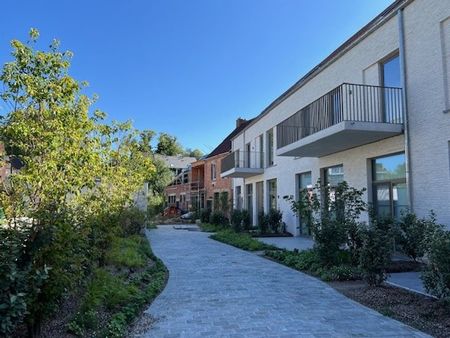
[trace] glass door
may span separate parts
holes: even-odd
[[[311,172],[306,172],[298,175],[297,184],[297,200],[298,200],[303,197],[302,194],[307,190],[308,194],[312,193],[312,181]],[[301,220],[303,219],[299,216],[298,215],[299,225],[299,231],[300,235],[306,235],[310,236],[311,234],[311,229],[310,225],[307,220]]]
[[[401,86],[400,60],[398,55],[393,57],[382,63],[382,79],[383,93],[383,102],[384,122],[393,123],[400,121],[396,121],[400,116],[398,105],[396,91],[392,88],[400,88]]]
[[[263,182],[257,182],[256,185],[256,213],[258,218],[256,219],[259,219],[259,215],[262,213],[264,213],[264,187]]]
[[[246,187],[246,207],[248,212],[250,216],[250,224],[253,224],[253,185],[251,184],[247,184]]]

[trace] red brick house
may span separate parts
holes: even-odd
[[[232,181],[231,178],[222,178],[220,174],[221,172],[221,160],[231,152],[231,139],[250,123],[252,121],[239,118],[236,121],[236,127],[212,152],[202,159],[204,171],[204,187],[206,199],[205,207],[211,210],[221,210],[226,212],[230,211],[232,207],[233,195]],[[225,201],[227,205],[223,205]]]
[[[239,118],[236,122],[236,127],[211,153],[196,161],[191,161],[193,158],[171,157],[165,157],[166,163],[172,168],[177,167],[173,181],[165,190],[166,202],[166,206],[182,212],[198,209],[222,210],[226,212],[231,211],[233,196],[231,178],[221,178],[221,160],[231,152],[231,141],[232,137],[241,131],[250,121]]]

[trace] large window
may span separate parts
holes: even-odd
[[[277,204],[277,181],[276,179],[272,179],[272,180],[267,181],[267,185],[268,189],[267,188],[268,194],[268,210],[270,210],[274,209],[274,210],[278,209]]]
[[[334,187],[336,186],[340,183],[344,181],[344,170],[343,165],[338,165],[333,167],[325,168],[324,171],[324,182],[325,186]]]
[[[297,175],[297,200],[299,200],[305,196],[302,195],[306,190],[309,197],[310,195],[311,197],[313,188],[312,181],[312,177],[311,172],[306,172]],[[311,224],[308,224],[308,219],[303,219],[299,215],[299,230],[300,234],[305,235],[311,235]]]
[[[398,55],[393,56],[381,64],[382,78],[382,86],[387,87],[401,88],[400,60]],[[399,122],[394,120],[399,117],[399,113],[395,110],[399,108],[397,108],[396,99],[396,92],[386,88],[383,93],[384,111],[384,122]]]
[[[408,210],[407,187],[406,182],[405,157],[404,153],[372,159],[373,181],[373,196],[374,206],[377,216],[384,218],[392,218],[397,219],[401,216],[402,212]]]
[[[246,192],[245,191],[246,197],[246,207],[249,213],[251,221],[252,224],[253,220],[253,185],[251,184],[246,184],[245,188]]]
[[[344,170],[343,165],[338,165],[323,169],[324,185],[327,189],[328,193],[328,198],[325,196],[323,196],[323,202],[327,205],[326,209],[329,209],[328,202],[335,202],[335,191],[334,187],[335,187],[340,183],[344,181]]]
[[[245,160],[244,167],[247,168],[251,168],[251,143],[247,143],[246,146]]]
[[[263,135],[260,135],[259,138],[259,160],[260,168],[264,168],[264,142]]]
[[[242,208],[242,202],[243,204],[242,197],[242,187],[240,186],[236,186],[235,189],[235,205],[237,210],[241,210]]]
[[[269,129],[271,130],[267,131],[267,166],[270,166],[274,164],[274,140],[273,129]]]

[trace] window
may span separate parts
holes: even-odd
[[[309,198],[311,198],[313,190],[312,180],[312,176],[311,172],[306,172],[298,175],[297,186],[297,201],[302,197],[305,190],[307,191]],[[303,219],[299,215],[299,228],[300,234],[305,235],[311,235],[311,224],[309,224],[308,216]]]
[[[242,208],[242,187],[240,186],[236,186],[235,189],[235,205],[237,210],[241,210]]]
[[[324,195],[323,198],[324,198],[323,202],[327,204],[329,202],[327,201],[334,202],[335,200],[335,192],[333,188],[337,186],[340,183],[344,181],[344,170],[343,165],[338,165],[336,166],[330,167],[323,169],[324,182],[324,186],[329,188],[328,191],[328,199],[326,199]]]
[[[211,163],[211,180],[214,181],[216,180],[216,165],[215,163]]]
[[[267,181],[268,191],[268,196],[269,210],[273,210],[272,209],[276,210],[278,209],[277,204],[277,183],[276,179],[272,179],[272,180]]]
[[[264,168],[264,142],[263,135],[260,135],[259,138],[259,160],[260,168]]]
[[[249,213],[251,220],[251,224],[253,221],[253,185],[251,184],[246,184],[245,189],[246,187],[246,207]]]
[[[174,195],[169,195],[168,198],[168,203],[171,204],[175,204],[176,202],[176,196]]]
[[[398,55],[397,55],[385,61],[381,65],[382,87],[391,87],[401,88],[400,60]],[[400,112],[397,112],[398,108],[396,93],[389,88],[385,88],[383,91],[384,113],[384,122],[395,122],[400,116]]]
[[[247,143],[246,145],[246,149],[245,160],[244,167],[249,168],[251,168],[251,143]]]
[[[374,206],[377,216],[381,218],[392,218],[397,219],[401,216],[402,212],[408,209],[407,189],[406,180],[406,174],[405,157],[404,153],[372,159],[373,191],[373,198]]]
[[[274,165],[274,140],[273,129],[269,129],[271,130],[267,131],[267,160],[268,166]]]
[[[325,168],[324,171],[324,182],[325,186],[335,187],[336,186],[340,183],[344,181],[344,172],[343,165],[338,165],[333,167]]]

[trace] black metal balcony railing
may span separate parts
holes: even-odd
[[[264,169],[264,152],[250,151],[243,151],[237,150],[232,152],[221,160],[221,174],[231,169],[235,168]]]
[[[287,119],[277,125],[277,147],[278,149],[295,142],[310,135],[344,121],[402,124],[403,120],[402,89],[400,88],[344,83],[303,108]]]

